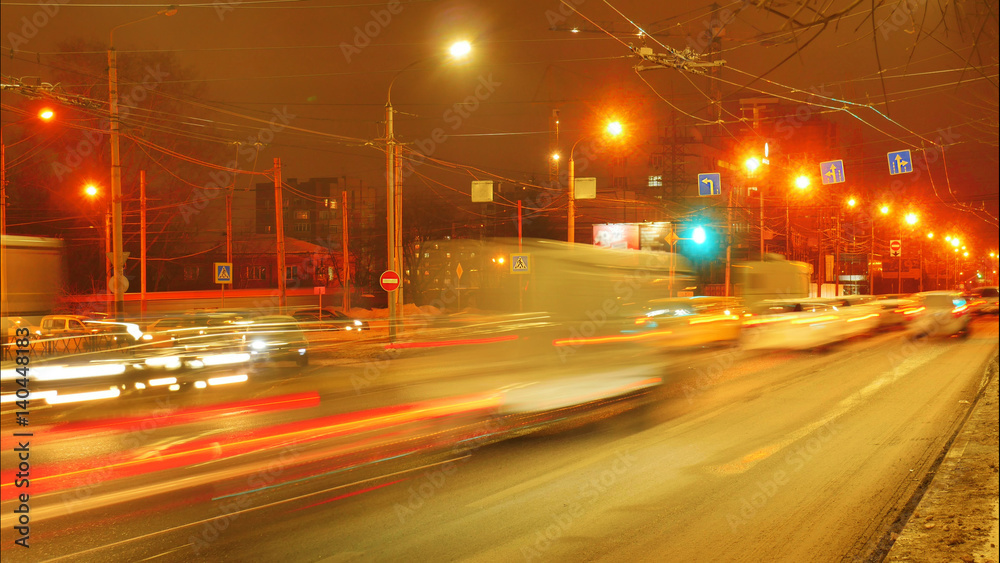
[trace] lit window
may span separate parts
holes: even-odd
[[[298,210],[296,211],[295,212],[295,219],[298,220],[309,220],[309,211],[307,210]]]
[[[662,179],[662,175],[652,175],[648,177],[648,186],[653,187],[661,187],[663,184]]]

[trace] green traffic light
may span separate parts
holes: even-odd
[[[706,239],[706,233],[703,227],[699,226],[694,229],[692,239],[695,243],[700,244],[704,243]]]

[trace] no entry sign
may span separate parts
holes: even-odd
[[[400,284],[400,276],[395,271],[387,270],[381,274],[379,281],[381,288],[387,292],[396,290]]]

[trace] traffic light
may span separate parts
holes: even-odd
[[[706,240],[706,233],[704,228],[698,225],[693,231],[692,236],[692,240],[697,244],[703,244]]]

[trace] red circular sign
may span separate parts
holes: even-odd
[[[901,246],[901,241],[897,240],[893,240],[890,242],[890,246],[891,250],[900,250]]]
[[[383,290],[387,291],[393,291],[397,289],[401,283],[400,276],[395,271],[387,270],[380,275],[379,283]]]

